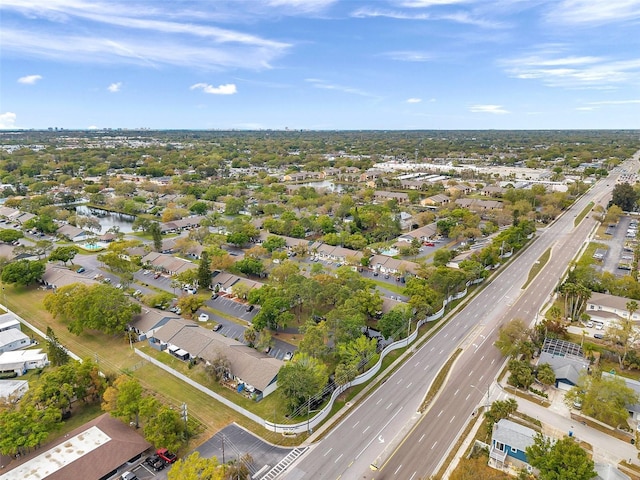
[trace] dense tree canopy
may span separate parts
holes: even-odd
[[[28,285],[42,278],[45,272],[46,267],[44,261],[31,261],[24,259],[8,263],[2,270],[2,274],[1,276],[2,282],[20,285]]]
[[[97,284],[89,286],[76,283],[59,288],[56,292],[46,296],[44,300],[44,307],[56,317],[60,317],[67,321],[69,330],[78,335],[82,333],[84,329],[98,330],[108,334],[121,333],[136,314],[140,313],[141,309],[139,305],[131,302],[123,291],[107,284]]]
[[[539,470],[538,479],[543,480],[590,480],[595,477],[594,462],[583,448],[571,437],[567,437],[554,441],[538,433],[534,438],[534,444],[526,449],[528,463]]]

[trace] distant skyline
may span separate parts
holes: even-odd
[[[432,129],[639,129],[640,119],[640,0],[83,0],[0,0],[0,129],[92,128],[377,130]]]

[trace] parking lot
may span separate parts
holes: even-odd
[[[609,224],[606,228],[605,236],[597,239],[597,242],[606,244],[608,248],[605,253],[601,255],[602,252],[598,252],[598,256],[602,256],[602,259],[595,258],[601,262],[597,267],[601,272],[606,271],[612,273],[617,276],[623,276],[628,274],[631,269],[633,261],[633,249],[637,241],[638,221],[635,217],[627,216],[622,216],[617,224]]]

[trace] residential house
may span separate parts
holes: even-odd
[[[138,341],[144,340],[153,336],[153,333],[171,320],[180,318],[178,315],[161,310],[150,308],[142,307],[141,313],[133,317],[133,318],[129,324],[129,329],[138,335]]]
[[[10,328],[0,332],[0,354],[6,352],[22,349],[31,345],[31,339],[19,329],[14,328]]]
[[[409,197],[407,193],[402,192],[398,192],[382,191],[379,190],[374,192],[374,202],[386,202],[391,200],[395,200],[399,204],[409,204]]]
[[[461,207],[471,210],[475,211],[479,211],[500,210],[503,206],[502,202],[494,200],[485,200],[464,198],[460,198],[455,200],[455,204]]]
[[[91,233],[69,224],[66,224],[57,229],[56,234],[58,236],[69,240],[73,242],[81,242],[85,241],[94,235]]]
[[[585,312],[590,316],[592,320],[607,324],[611,321],[616,321],[629,318],[629,311],[626,306],[631,300],[627,298],[604,293],[592,292],[590,297],[587,301]],[[640,322],[640,309],[631,315],[631,320],[636,323]],[[636,302],[639,306],[640,302]]]
[[[0,380],[0,403],[14,403],[21,399],[23,395],[27,392],[29,388],[29,383],[25,380],[16,380],[10,379],[8,380]]]
[[[295,182],[313,179],[320,179],[323,175],[319,172],[315,172],[302,171],[298,172],[292,172],[284,175],[282,178],[283,181],[288,181]]]
[[[589,370],[590,362],[584,356],[581,346],[577,344],[558,339],[546,338],[543,345],[538,361],[538,366],[546,363],[550,365],[554,372],[556,377],[555,387],[563,390],[567,390],[576,385],[578,381],[580,374]]]
[[[631,477],[625,474],[612,465],[607,463],[595,462],[594,469],[598,475],[591,480],[631,480]]]
[[[428,242],[433,240],[437,234],[437,227],[435,222],[430,224],[417,228],[405,233],[398,238],[399,241],[404,241],[410,243],[415,239],[419,240],[421,243]]]
[[[480,193],[485,196],[493,197],[498,198],[502,197],[503,195],[507,190],[506,188],[500,186],[492,185],[488,185],[484,187],[483,188]]]
[[[24,374],[31,369],[43,368],[49,364],[47,352],[42,352],[42,349],[31,349],[27,350],[22,350],[10,351],[0,354],[0,372],[14,372],[19,376]]]
[[[640,403],[632,405],[626,405],[626,407],[632,420],[640,423]],[[635,380],[619,376],[617,378],[622,378],[628,388],[632,389],[640,398],[640,381]],[[615,376],[608,372],[602,372],[602,378],[610,378]]]
[[[457,185],[452,185],[446,186],[445,184],[445,191],[447,191],[451,196],[455,196],[466,195],[470,193],[473,189],[473,188],[467,185],[463,184],[455,184]]]
[[[229,294],[233,294],[233,287],[239,284],[243,284],[250,289],[255,289],[260,288],[264,285],[260,282],[259,282],[248,279],[226,272],[217,270],[212,274],[211,287],[213,290]]]
[[[97,281],[80,274],[65,267],[48,264],[47,263],[45,271],[40,281],[45,287],[52,289],[56,289],[70,284],[79,283],[86,285],[94,285]]]
[[[199,326],[194,322],[180,319],[170,321],[156,331],[150,339],[150,345],[159,350],[164,350],[186,360],[202,360],[208,363],[212,363],[222,356],[226,358],[229,362],[228,380],[234,381],[237,386],[255,393],[255,400],[260,400],[274,391],[277,387],[277,374],[284,362],[249,347],[235,340]]]
[[[172,275],[178,274],[191,269],[197,268],[196,265],[189,261],[165,254],[156,252],[150,252],[141,259],[142,263],[155,270],[162,271]]]
[[[11,329],[21,330],[21,324],[20,322],[13,313],[10,312],[0,315],[0,332]]]
[[[509,465],[518,468],[526,467],[528,463],[526,456],[526,448],[533,445],[536,433],[533,429],[526,427],[507,419],[500,419],[493,427],[490,451],[489,454],[489,465],[495,468],[501,469]]]
[[[447,204],[451,201],[450,197],[444,194],[438,194],[431,196],[421,200],[420,205],[427,207],[438,207]]]

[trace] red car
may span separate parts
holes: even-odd
[[[177,455],[171,452],[170,452],[165,448],[161,448],[156,451],[156,455],[162,459],[166,464],[170,464],[174,463],[177,459]]]
[[[431,242],[424,242],[424,246],[433,247],[435,246],[435,243]]]

